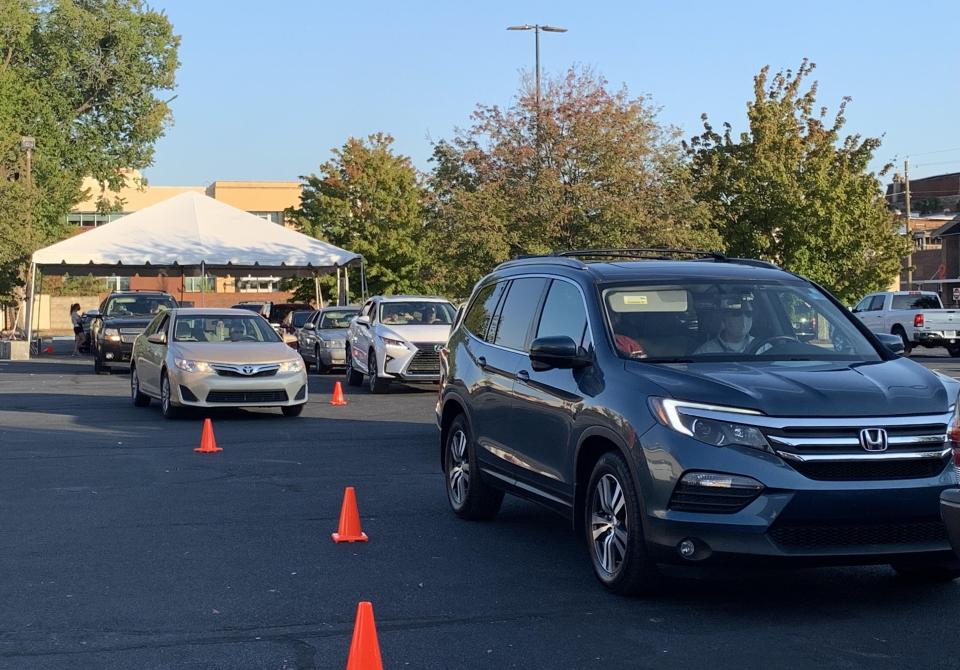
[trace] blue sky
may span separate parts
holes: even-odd
[[[569,33],[542,35],[541,56],[544,72],[557,74],[574,63],[593,67],[616,87],[625,84],[633,95],[647,95],[661,110],[660,121],[680,127],[686,137],[700,132],[700,113],[707,112],[716,126],[725,120],[742,130],[753,77],[765,63],[775,69],[796,68],[805,56],[817,63],[818,101],[834,111],[843,95],[852,96],[846,132],[884,138],[874,167],[910,156],[912,177],[960,170],[960,2],[776,2],[691,2],[678,1],[598,2],[319,2],[311,0],[154,0],[152,7],[166,11],[182,40],[173,125],[158,143],[154,166],[144,171],[153,185],[203,185],[217,179],[291,180],[316,170],[346,138],[384,130],[396,137],[396,147],[422,169],[429,169],[430,141],[450,136],[456,126],[466,126],[477,102],[508,105],[518,89],[522,70],[533,68],[533,33],[506,32],[506,25],[536,22],[564,26]]]

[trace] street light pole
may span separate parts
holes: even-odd
[[[535,59],[536,107],[539,114],[541,89],[540,52],[540,40],[539,35],[541,31],[561,33],[567,32],[567,28],[546,25],[534,24],[525,24],[523,25],[511,26],[506,29],[511,30],[526,31],[533,30],[535,34]]]

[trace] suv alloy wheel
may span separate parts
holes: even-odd
[[[376,394],[385,393],[390,385],[390,380],[378,377],[378,369],[377,356],[375,350],[371,349],[368,355],[368,383],[370,392]]]
[[[347,384],[348,386],[355,387],[361,386],[363,381],[363,375],[352,367],[352,362],[351,349],[348,343],[346,353],[345,372]]]
[[[627,465],[619,455],[609,452],[601,457],[595,465],[587,487],[583,509],[585,534],[594,571],[600,582],[612,591],[626,595],[655,592],[661,576],[655,566],[647,558],[641,521],[642,516],[639,500]]]
[[[444,468],[448,500],[455,514],[465,519],[478,520],[490,520],[496,516],[500,508],[504,495],[503,491],[488,486],[481,480],[476,461],[475,447],[465,416],[461,413],[453,421],[449,428],[444,453]]]

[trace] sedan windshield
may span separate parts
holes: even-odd
[[[318,329],[345,329],[349,327],[351,319],[358,313],[358,310],[342,310],[336,311],[323,312]]]
[[[243,342],[281,342],[280,338],[266,320],[257,315],[229,315],[199,314],[177,316],[174,332],[174,340],[178,342],[197,342],[220,343]]]
[[[456,311],[450,303],[431,301],[410,301],[408,302],[386,302],[381,304],[380,321],[386,325],[451,325]]]
[[[721,281],[609,287],[603,291],[604,304],[618,353],[623,357],[654,362],[691,362],[717,360],[835,360],[880,361],[880,355],[845,314],[815,287],[803,282],[764,283]]]

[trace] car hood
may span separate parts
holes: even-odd
[[[772,416],[879,416],[944,413],[956,400],[960,384],[905,358],[871,363],[825,362],[716,362],[675,365],[627,363],[627,369],[660,386],[666,394],[678,399],[757,410]]]
[[[171,355],[186,359],[216,363],[239,364],[258,364],[279,362],[294,359],[296,355],[291,348],[284,343],[256,343],[252,342],[218,343],[174,342],[170,348]]]
[[[347,329],[323,329],[315,331],[318,338],[325,340],[345,340],[347,335]]]
[[[403,339],[413,343],[446,343],[449,337],[451,325],[396,325],[394,326],[384,326],[382,334],[389,337],[391,332]]]
[[[155,315],[148,315],[146,316],[125,316],[103,317],[103,323],[104,327],[119,328],[145,328],[155,317]]]

